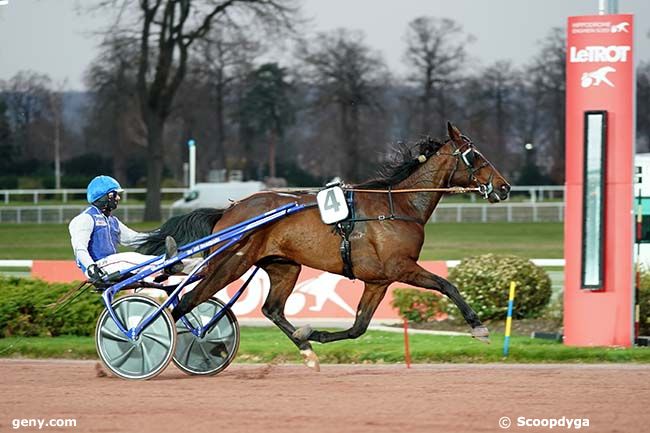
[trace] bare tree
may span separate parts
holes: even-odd
[[[516,84],[520,75],[512,67],[511,63],[506,61],[498,61],[486,68],[479,70],[476,76],[466,79],[464,104],[466,115],[470,120],[471,129],[474,135],[487,145],[485,151],[489,152],[489,157],[495,160],[503,161],[503,169],[511,169],[514,165],[507,159],[509,147],[512,141],[512,130],[513,118],[516,108],[517,89]]]
[[[113,162],[113,175],[124,181],[127,177],[127,155],[133,155],[134,145],[145,145],[142,123],[140,119],[135,86],[136,74],[137,45],[127,38],[116,36],[104,40],[100,54],[93,62],[85,74],[85,80],[88,87],[94,94],[89,128],[90,141],[98,143],[97,147],[108,150]]]
[[[14,138],[16,147],[20,156],[25,159],[51,160],[52,153],[48,151],[51,137],[51,131],[49,123],[50,111],[50,95],[52,83],[48,76],[31,71],[20,71],[3,85],[2,90],[5,96],[5,100],[9,121],[14,129]]]
[[[433,125],[443,125],[450,116],[452,100],[450,89],[462,79],[463,73],[462,69],[467,57],[465,46],[474,40],[473,36],[464,34],[461,26],[451,19],[428,17],[419,17],[409,23],[404,38],[407,46],[404,58],[408,65],[414,69],[408,74],[407,78],[410,82],[415,83],[420,90],[419,96],[421,125],[420,133],[424,134],[429,133]],[[432,116],[435,111],[436,117]]]
[[[249,35],[245,34],[243,29],[234,25],[225,25],[221,27],[212,29],[208,36],[198,43],[196,60],[193,64],[193,68],[200,80],[204,83],[208,90],[216,124],[216,135],[213,148],[216,161],[218,168],[229,170],[225,145],[227,135],[226,118],[228,113],[226,107],[227,99],[234,90],[236,81],[243,80],[253,68],[253,62],[256,57],[261,54],[261,44]]]
[[[138,28],[139,54],[137,64],[137,91],[141,116],[147,131],[147,192],[144,220],[161,220],[160,200],[163,165],[163,138],[165,124],[171,112],[174,98],[185,77],[192,46],[207,35],[214,24],[227,16],[244,16],[276,25],[288,25],[294,10],[292,0],[139,0],[137,4]],[[127,0],[121,1],[112,0],[101,3],[104,5],[120,3],[126,11],[133,3]],[[129,14],[125,13],[120,16],[119,22]]]
[[[271,179],[276,178],[276,156],[278,144],[283,138],[286,129],[294,120],[294,112],[291,100],[291,85],[286,78],[286,71],[276,63],[266,63],[255,69],[249,78],[250,86],[243,100],[244,117],[256,134],[262,136],[267,145],[265,150],[268,155],[268,172]]]
[[[359,180],[362,162],[361,157],[362,142],[361,133],[362,110],[380,110],[380,94],[388,84],[388,71],[381,56],[365,45],[363,33],[342,29],[328,33],[321,33],[309,41],[304,42],[299,46],[298,55],[303,64],[305,77],[317,90],[317,106],[323,108],[333,105],[337,107],[339,126],[338,140],[345,156],[343,174],[347,181]]]
[[[540,97],[539,104],[542,114],[539,119],[543,132],[539,138],[540,142],[538,148],[543,150],[546,157],[544,162],[549,168],[549,174],[555,183],[563,183],[565,174],[564,154],[565,150],[565,131],[566,57],[566,42],[564,30],[559,28],[554,28],[542,42],[541,50],[533,61],[532,65],[524,71],[525,79],[532,83],[529,88],[533,86]]]

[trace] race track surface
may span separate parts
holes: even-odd
[[[589,419],[588,432],[650,432],[649,365],[471,365],[463,364],[417,365],[408,370],[402,365],[323,365],[320,374],[298,365],[233,365],[219,375],[212,377],[189,377],[171,365],[159,378],[144,382],[131,382],[113,377],[97,377],[94,361],[45,361],[0,359],[0,431],[40,431],[37,427],[13,429],[14,419],[76,419],[77,427],[42,427],[41,431],[72,432],[262,432],[266,433],[305,432],[315,433],[372,432],[431,432],[576,431],[565,427],[517,427],[518,418]],[[512,426],[507,430],[499,428],[499,419],[508,416]]]

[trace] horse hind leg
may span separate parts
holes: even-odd
[[[192,310],[196,306],[209,299],[215,294],[229,284],[242,276],[254,263],[250,257],[252,256],[248,245],[242,248],[233,249],[233,253],[222,259],[216,258],[210,263],[206,265],[206,269],[202,271],[206,276],[195,288],[184,295],[172,312],[173,320],[177,320]]]
[[[300,272],[301,266],[297,263],[286,261],[272,261],[260,265],[267,273],[269,277],[271,285],[269,294],[262,308],[263,314],[284,332],[287,336],[299,349],[306,366],[316,371],[320,371],[320,362],[310,343],[304,339],[296,336],[296,329],[286,318],[284,314],[285,305],[294,288]]]

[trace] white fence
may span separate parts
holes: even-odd
[[[37,204],[54,199],[67,203],[71,200],[85,200],[86,189],[5,189],[0,191],[0,195],[5,205],[11,204],[13,198],[13,202],[24,203],[27,201]],[[549,199],[564,199],[564,186],[525,186],[512,186],[512,195],[524,195],[527,201],[534,202],[540,202]],[[128,197],[136,197],[143,202],[147,191],[145,188],[129,188],[121,194],[123,203],[128,202]],[[185,188],[162,188],[160,193],[177,195],[179,197],[188,190]],[[472,202],[478,201],[476,195],[471,195]],[[300,188],[291,188],[291,190],[296,190]]]
[[[0,190],[0,195],[3,199],[4,204],[10,204],[13,196],[15,201],[25,202],[27,197],[29,201],[35,204],[55,198],[59,201],[66,203],[70,200],[85,200],[86,194],[86,189],[12,189],[10,190]],[[137,196],[144,200],[147,191],[146,188],[130,188],[120,194],[123,202],[127,202],[129,197]],[[161,194],[176,194],[180,197],[188,190],[185,188],[161,188]],[[16,200],[19,196],[22,200]]]
[[[0,223],[12,223],[23,224],[27,223],[36,224],[59,224],[68,222],[86,208],[88,205],[47,205],[45,206],[0,206]],[[119,219],[126,223],[139,222],[143,221],[145,205],[121,205],[113,212]],[[162,218],[165,220],[174,215],[170,206],[162,206]],[[183,211],[177,211],[178,215]]]
[[[513,202],[505,202],[497,204],[486,204],[482,203],[470,204],[440,204],[431,218],[430,222],[563,222],[564,216],[564,202],[525,202],[521,203]],[[49,205],[45,206],[0,206],[0,223],[13,223],[22,224],[26,223],[45,224],[53,223],[57,224],[66,223],[86,208],[86,205]],[[144,212],[144,205],[121,205],[114,213],[125,223],[139,222],[143,220]],[[184,213],[179,209],[173,209],[169,206],[162,206],[162,213],[163,221],[176,214]]]
[[[512,195],[524,196],[525,201],[508,201],[497,204],[489,204],[481,200],[476,200],[476,195],[471,195],[472,203],[448,203],[440,204],[431,218],[431,222],[560,222],[564,220],[564,202],[563,201],[564,195],[564,186],[517,186],[512,189]],[[61,189],[57,190],[35,189],[25,189],[23,190],[0,190],[0,196],[3,196],[5,205],[0,205],[0,223],[34,223],[38,224],[53,223],[66,223],[85,208],[85,204],[56,204],[52,205],[42,204],[56,200],[65,203],[72,199],[83,200],[85,196],[85,189]],[[146,189],[140,188],[131,188],[123,193],[123,202],[115,213],[124,223],[143,221],[144,204],[128,204],[128,198],[136,196],[141,200],[145,199]],[[184,211],[167,206],[162,206],[163,220]],[[160,193],[180,195],[187,190],[183,188],[163,188]],[[25,196],[34,204],[27,205],[11,204],[12,197],[21,197],[20,201],[14,199],[14,203],[25,203]]]

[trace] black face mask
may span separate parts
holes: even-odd
[[[114,192],[110,192],[94,202],[93,201],[93,205],[99,208],[104,214],[108,216],[111,212],[117,208],[118,204],[117,197],[118,193],[113,191]]]

